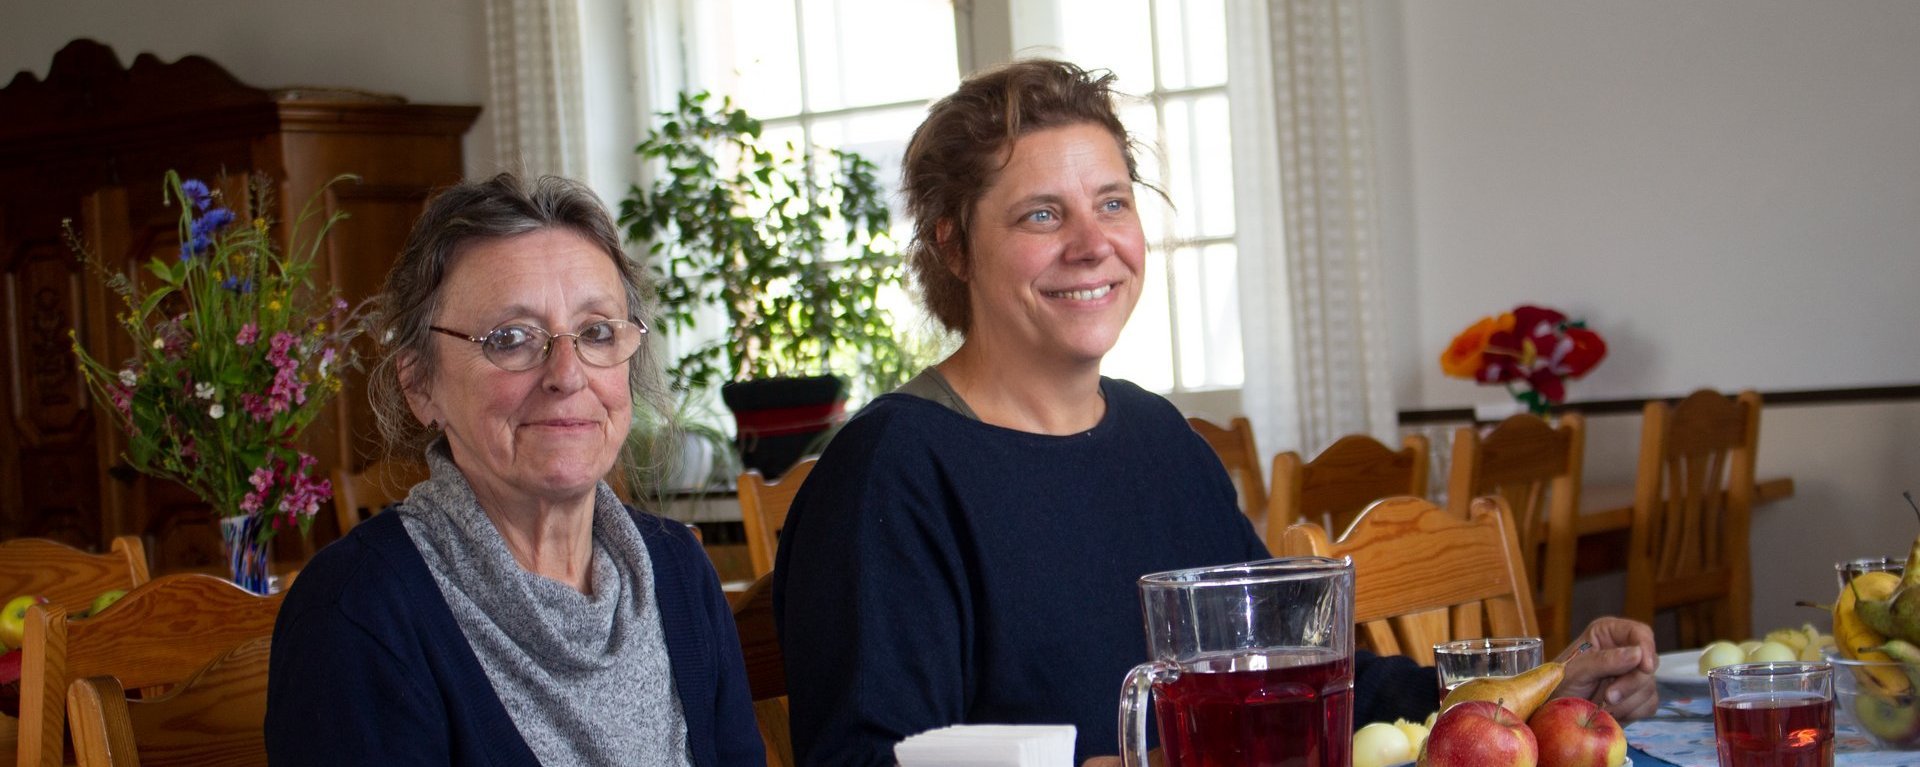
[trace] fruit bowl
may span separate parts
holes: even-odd
[[[1890,692],[1883,680],[1920,676],[1920,668],[1893,661],[1876,661],[1829,657],[1834,670],[1833,679],[1838,713],[1842,722],[1853,725],[1869,737],[1883,750],[1920,750],[1920,687],[1912,687],[1900,693]]]

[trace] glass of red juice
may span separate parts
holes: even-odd
[[[1716,740],[1720,767],[1831,767],[1834,763],[1833,725],[1834,707],[1831,665],[1821,662],[1735,664],[1711,670],[1708,676],[1714,710]]]
[[[1353,568],[1348,560],[1302,557],[1151,574],[1139,580],[1150,662],[1134,667],[1122,693],[1120,746],[1123,762],[1130,767],[1147,764],[1147,704],[1151,698],[1167,767],[1349,767],[1352,731],[1353,645]]]

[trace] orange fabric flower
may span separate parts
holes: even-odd
[[[1491,337],[1496,333],[1513,330],[1514,316],[1509,313],[1493,317],[1484,317],[1458,335],[1440,357],[1440,364],[1444,374],[1451,377],[1474,379],[1480,369]]]

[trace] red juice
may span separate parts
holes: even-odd
[[[1724,698],[1715,705],[1715,730],[1721,767],[1831,767],[1833,763],[1833,701],[1813,693],[1757,693]]]
[[[1155,685],[1155,710],[1158,717],[1162,749],[1168,767],[1349,767],[1352,731],[1352,659],[1321,650],[1303,650],[1298,653],[1206,659],[1183,665],[1181,676],[1169,683]]]

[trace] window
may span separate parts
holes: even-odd
[[[1144,148],[1137,154],[1143,177],[1169,194],[1172,206],[1155,205],[1152,193],[1142,195],[1142,218],[1148,240],[1147,284],[1131,321],[1104,366],[1104,372],[1161,392],[1238,388],[1243,381],[1235,273],[1238,259],[1228,118],[1225,0],[1053,0],[1054,24],[1049,47],[1019,52],[1063,56],[1084,66],[1116,72],[1119,91],[1138,98],[1123,104],[1123,120]],[[906,142],[932,100],[952,91],[960,76],[953,0],[720,0],[681,3],[680,63],[690,87],[726,95],[765,123],[769,138],[855,150],[880,166],[881,179],[895,192],[896,230],[904,239],[907,224],[897,198],[899,166]],[[1022,0],[1011,0],[1023,18],[1033,16]],[[901,316],[919,316],[903,295]]]
[[[1224,0],[1056,0],[1061,19],[1101,19],[1103,23],[1059,24],[1061,55],[1083,66],[1113,70],[1120,91],[1140,99],[1123,110],[1123,122],[1147,151],[1137,153],[1142,176],[1168,194],[1172,208],[1152,204],[1156,197],[1143,195],[1142,216],[1150,248],[1147,261],[1148,283],[1129,325],[1104,365],[1104,372],[1161,392],[1240,387],[1243,379],[1235,273],[1237,257],[1227,91],[1226,26]]]

